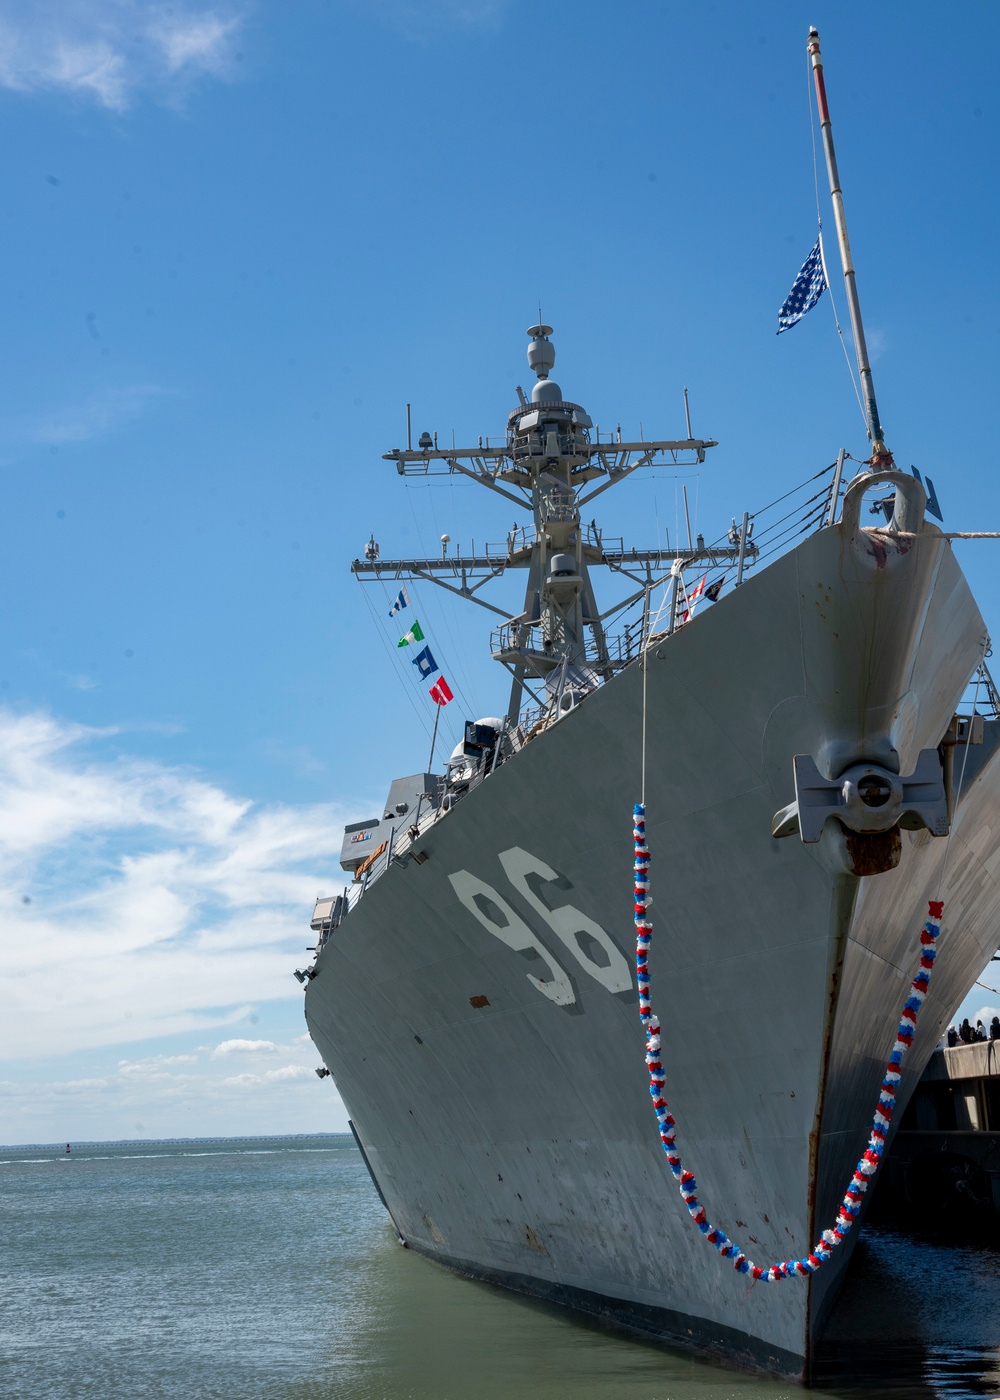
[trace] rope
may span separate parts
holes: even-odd
[[[832,463],[821,469],[801,483],[790,489],[770,503],[754,512],[751,517],[755,520],[779,503],[800,490],[804,489],[814,481],[833,471],[836,463]]]
[[[646,1033],[646,1062],[661,1144],[691,1219],[705,1239],[742,1274],[749,1274],[755,1281],[776,1282],[789,1277],[808,1277],[832,1257],[833,1250],[845,1239],[861,1209],[863,1198],[881,1163],[894,1108],[903,1059],[913,1040],[916,1020],[928,990],[936,954],[944,901],[928,901],[928,915],[920,934],[920,964],[901,1014],[894,1047],[888,1058],[867,1146],[858,1162],[832,1226],[823,1231],[812,1252],[798,1259],[789,1259],[764,1266],[757,1265],[720,1229],[713,1225],[698,1198],[696,1177],[685,1168],[676,1141],[676,1121],[666,1100],[660,1022],[652,1011],[648,956],[653,932],[648,910],[650,899],[650,857],[645,826],[646,726],[646,656],[643,663],[641,778],[642,801],[633,807],[634,865],[634,921],[636,928],[636,974],[639,991],[640,1019]],[[972,729],[970,720],[954,805],[957,809],[963,787]],[[951,823],[939,880],[943,888],[955,823]],[[982,677],[979,668],[973,703],[974,716]]]
[[[469,698],[474,689],[464,662],[464,651],[456,644],[447,610],[439,601],[434,604],[434,613],[444,620],[451,648],[448,659],[448,668],[454,680],[453,689],[468,710],[479,716],[485,713],[472,696],[471,706]],[[426,557],[428,552],[423,542],[420,520],[415,508],[413,492],[418,489],[426,491],[426,497],[436,533],[438,529],[433,494],[435,488],[429,483],[404,483],[420,550]],[[407,581],[414,598],[425,617],[429,617],[432,610],[426,607],[418,589],[416,577],[411,576]],[[458,678],[458,673],[450,663],[457,654],[464,688]]]
[[[810,124],[814,179],[814,189],[818,226],[822,227],[821,203],[819,190],[818,163],[815,121],[812,92],[812,66],[811,59],[807,54],[806,67],[807,89],[807,105],[810,117]]]
[[[424,713],[423,707],[417,705],[410,686],[406,685],[403,681],[389,645],[380,619],[376,614],[367,590],[359,578],[362,596],[368,609],[378,637],[389,659],[393,672],[397,677],[401,686],[426,734],[430,734],[430,728]]]
[[[969,532],[947,532],[941,531],[938,537],[944,539],[1000,539],[1000,532],[987,531]],[[869,529],[874,533],[891,534],[897,536],[903,534],[908,535],[913,532],[892,531],[887,527],[873,526]]]
[[[822,221],[820,221],[819,236],[821,260],[830,298],[830,302],[834,317],[836,330],[841,344],[856,400],[864,422],[866,435],[869,433],[868,421],[857,378],[846,343],[841,325],[831,282],[827,271],[822,231]]]
[[[642,659],[642,722],[641,745],[641,802],[645,804],[646,780],[646,745],[647,723],[647,691],[646,687],[648,664],[648,649],[649,643],[647,639]]]
[[[807,101],[810,117],[815,196],[821,261],[837,332],[844,354],[846,363],[867,434],[869,425],[850,354],[847,348],[837,310],[832,285],[827,268],[823,238],[821,206],[819,188],[818,165],[814,107],[812,97],[811,60],[807,58]]]
[[[438,595],[434,595],[438,600],[435,605],[438,617],[443,620],[451,649],[449,665],[452,675],[456,675],[455,665],[451,663],[457,659],[465,689],[456,684],[454,688],[468,709],[478,716],[487,713],[479,704],[474,693],[475,687],[465,663],[465,650],[458,643],[454,634],[448,609]],[[434,487],[427,483],[427,500],[436,534],[441,534],[434,502]],[[412,493],[410,493],[410,504],[421,550],[426,555],[427,551],[423,543],[422,536]],[[418,598],[415,579],[411,581],[421,609],[427,612],[424,602]],[[450,474],[448,482],[454,504],[454,474]],[[473,697],[470,708],[469,696]],[[461,547],[456,542],[456,551]]]
[[[658,1120],[661,1143],[687,1209],[699,1231],[721,1256],[731,1259],[737,1272],[751,1275],[755,1281],[776,1282],[789,1277],[808,1277],[832,1256],[834,1248],[845,1239],[859,1213],[863,1197],[880,1164],[895,1103],[903,1058],[912,1042],[917,1015],[927,993],[944,905],[939,901],[929,901],[927,918],[920,935],[921,951],[919,971],[911,984],[911,993],[904,1006],[893,1049],[887,1063],[868,1144],[854,1172],[832,1227],[823,1231],[812,1252],[799,1259],[789,1259],[766,1266],[755,1265],[723,1231],[712,1224],[698,1199],[695,1175],[685,1169],[676,1142],[675,1121],[664,1095],[665,1076],[661,1056],[660,1023],[651,1010],[648,958],[652,929],[648,915],[650,853],[646,843],[644,803],[634,806],[635,878],[636,971],[639,990],[640,1018],[646,1032],[646,1060],[654,1109]]]

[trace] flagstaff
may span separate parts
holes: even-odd
[[[848,237],[842,192],[834,147],[821,58],[818,31],[813,26],[809,32],[807,50],[811,58],[823,143],[852,329],[855,345],[869,435],[872,443],[872,466],[876,471],[893,467],[893,457],[885,444],[875,396],[857,289],[855,272]]]
[[[438,727],[442,705],[436,703],[434,721],[430,753],[427,766],[427,771],[432,773]]]

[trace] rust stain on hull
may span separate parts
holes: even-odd
[[[900,828],[897,824],[888,831],[881,833],[857,833],[845,829],[846,845],[852,874],[862,877],[884,873],[895,868],[899,863],[902,849]]]

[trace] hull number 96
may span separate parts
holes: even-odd
[[[611,993],[627,992],[633,989],[632,971],[621,951],[599,924],[570,904],[558,902],[561,891],[567,889],[569,883],[541,859],[516,846],[498,855],[508,882],[531,910],[543,921],[580,968]],[[485,929],[514,951],[535,958],[539,975],[526,973],[533,986],[558,1005],[572,1005],[576,999],[569,975],[526,921],[500,892],[468,871],[461,870],[448,876],[458,899]],[[550,886],[543,896],[543,886]]]

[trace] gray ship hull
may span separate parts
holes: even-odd
[[[643,674],[633,665],[532,741],[419,838],[426,861],[388,868],[322,947],[306,996],[307,1024],[339,1088],[392,1220],[405,1243],[460,1271],[575,1307],[625,1327],[791,1377],[803,1377],[850,1253],[846,1246],[813,1278],[751,1287],[692,1228],[660,1148],[645,1075],[632,962],[630,808],[639,795]],[[868,1134],[884,1065],[916,962],[927,898],[937,898],[947,841],[904,831],[898,868],[866,879],[848,872],[833,840],[811,846],[770,836],[773,813],[793,799],[792,756],[808,753],[835,775],[852,762],[892,759],[907,774],[920,750],[938,745],[984,648],[985,628],[949,545],[934,529],[895,543],[845,524],[819,532],[647,654],[647,801],[653,884],[652,999],[662,1021],[667,1096],[678,1121],[678,1140],[710,1215],[759,1264],[803,1255],[832,1219]],[[997,908],[998,769],[992,724],[985,744],[972,752],[951,839],[941,952],[901,1088],[904,1100],[953,1010],[994,951]]]

